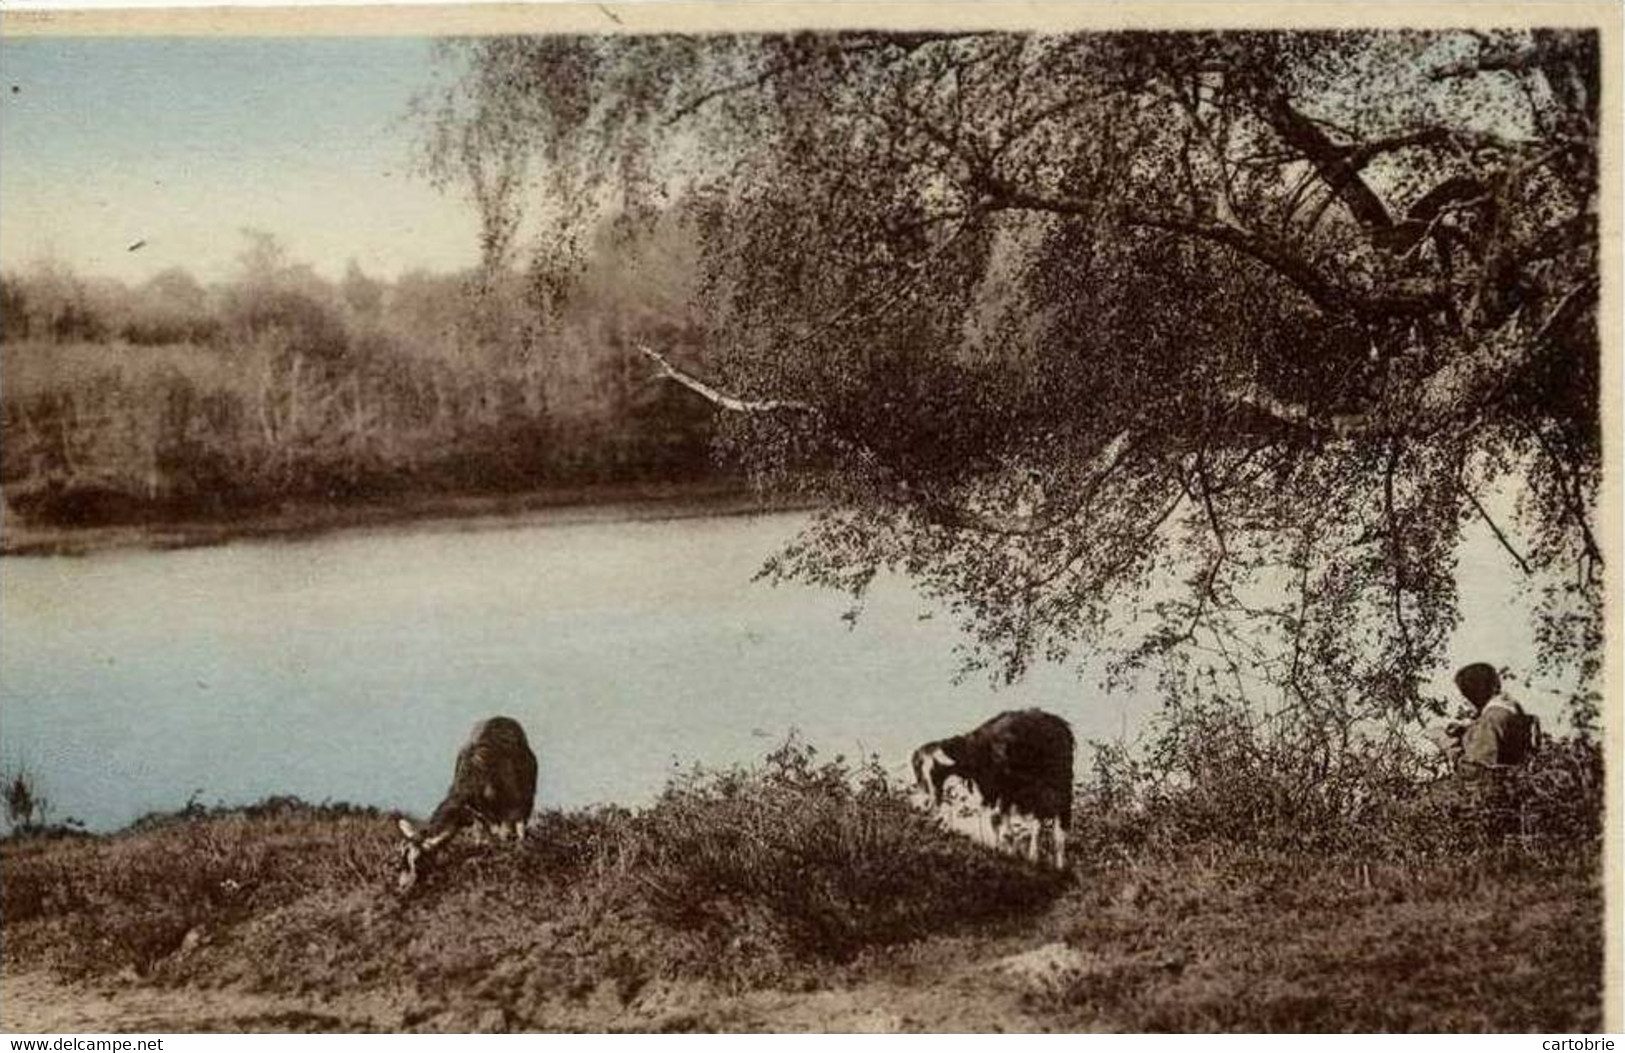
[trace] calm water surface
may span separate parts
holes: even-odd
[[[1081,733],[1117,736],[1137,713],[1130,699],[1097,697],[1073,672],[1047,669],[1016,690],[995,691],[984,681],[952,685],[954,628],[896,581],[880,589],[853,630],[840,619],[844,599],[828,592],[750,582],[761,561],[801,525],[799,515],[344,535],[299,542],[249,543],[173,552],[107,552],[82,558],[7,558],[0,612],[0,759],[35,771],[58,819],[71,814],[96,828],[117,827],[151,809],[176,807],[200,789],[203,801],[243,802],[278,792],[428,811],[448,784],[454,752],[475,720],[501,712],[522,720],[541,759],[543,806],[647,801],[678,765],[757,760],[795,728],[825,753],[879,754],[898,766],[921,740],[961,729],[1004,707],[1036,703],[1073,718]]]
[[[58,820],[71,815],[100,830],[120,826],[150,809],[177,807],[198,790],[204,803],[249,801],[274,793],[347,800],[424,814],[446,789],[456,749],[475,720],[502,712],[523,721],[541,758],[542,806],[646,802],[678,766],[757,761],[794,727],[826,753],[879,754],[898,770],[919,741],[966,728],[1003,708],[1038,704],[1072,720],[1081,740],[1135,734],[1152,700],[1104,693],[1076,670],[1041,668],[1015,689],[994,690],[984,679],[953,685],[955,626],[896,581],[881,583],[854,629],[839,618],[847,604],[831,592],[750,582],[761,561],[801,526],[801,514],[767,516],[347,534],[296,542],[257,542],[173,552],[108,552],[80,558],[7,558],[0,567],[0,762],[35,772]],[[1468,614],[1457,650],[1466,658],[1496,647],[1512,663],[1530,650],[1505,623],[1504,575],[1481,543],[1484,570],[1464,592]]]

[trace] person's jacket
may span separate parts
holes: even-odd
[[[1462,736],[1462,763],[1484,768],[1511,766],[1523,764],[1534,750],[1538,733],[1536,719],[1523,712],[1517,702],[1503,695],[1490,700]]]

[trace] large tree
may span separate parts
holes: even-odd
[[[1199,670],[1299,706],[1415,715],[1426,704],[1420,687],[1459,620],[1453,558],[1467,522],[1482,518],[1506,551],[1509,571],[1543,582],[1545,655],[1593,676],[1599,658],[1602,553],[1592,524],[1602,469],[1596,324],[1599,56],[1593,32],[1500,33],[878,33],[498,38],[453,46],[466,74],[431,111],[430,160],[446,178],[525,162],[539,177],[524,204],[545,232],[532,251],[538,289],[556,295],[582,233],[609,211],[626,222],[680,208],[702,243],[703,353],[647,343],[649,367],[717,404],[731,449],[767,482],[812,490],[826,508],[769,570],[862,593],[881,569],[900,569],[959,613],[968,632],[967,662],[1015,678],[1034,660],[1106,651],[1123,670],[1154,660],[1175,679]]]

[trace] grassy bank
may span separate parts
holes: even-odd
[[[117,992],[191,992],[166,1029],[414,1030],[589,1029],[1243,1030],[1589,1031],[1601,1026],[1602,895],[1596,839],[1487,832],[1479,838],[1411,836],[1392,852],[1291,851],[1274,844],[1120,837],[1123,816],[1081,815],[1077,832],[1086,853],[1060,877],[977,847],[928,823],[877,771],[818,761],[809,750],[789,747],[755,770],[697,774],[677,782],[649,809],[546,813],[526,849],[458,843],[410,898],[389,892],[394,825],[373,810],[272,801],[252,808],[154,817],[116,836],[10,839],[2,850],[6,975],[103,985]]]

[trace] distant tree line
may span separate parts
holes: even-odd
[[[635,365],[625,332],[656,330],[682,344],[698,331],[685,314],[689,266],[680,230],[668,229],[634,244],[607,225],[570,279],[569,304],[544,313],[535,308],[546,295],[537,276],[486,268],[456,275],[412,271],[391,282],[367,275],[353,260],[337,283],[290,259],[273,236],[251,231],[231,280],[207,286],[183,269],[168,269],[135,286],[80,275],[54,261],[0,276],[0,340],[4,343],[0,475],[8,509],[36,522],[77,525],[252,513],[285,500],[366,500],[410,494],[477,494],[707,476],[711,414]]]

